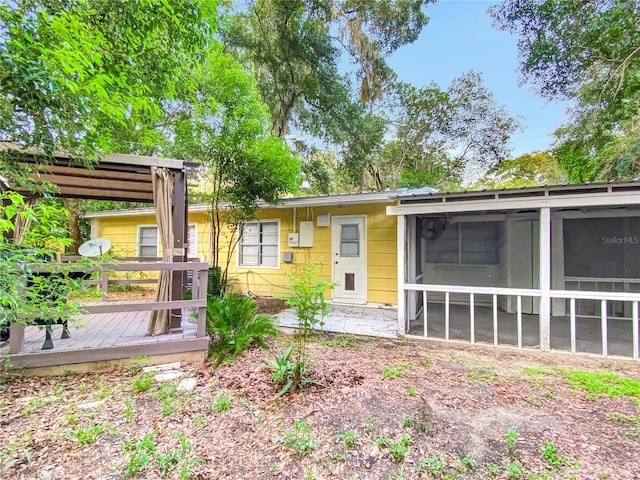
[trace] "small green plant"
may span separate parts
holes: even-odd
[[[373,430],[374,429],[373,420],[372,418],[367,418],[365,421],[365,425],[364,429],[365,433],[371,433]]]
[[[640,415],[628,415],[617,413],[607,413],[606,416],[607,420],[615,420],[621,423],[625,424],[630,425],[630,429],[627,432],[628,435],[634,437],[640,437]]]
[[[345,450],[350,448],[354,446],[360,439],[359,435],[357,434],[355,430],[351,429],[335,436],[342,441],[342,445]]]
[[[386,379],[393,379],[398,378],[404,376],[409,366],[409,362],[397,362],[394,364],[385,366],[382,373],[382,377]]]
[[[405,394],[410,397],[415,397],[417,396],[417,392],[414,388],[410,387],[406,390]]]
[[[108,399],[112,397],[113,393],[111,386],[107,385],[101,388],[96,390],[95,392],[95,396],[96,400],[103,400]]]
[[[393,460],[397,462],[402,461],[408,452],[412,441],[411,437],[405,433],[401,433],[399,441],[393,442],[389,445],[389,451],[391,456]]]
[[[10,443],[6,449],[0,451],[0,475],[3,475],[16,464],[24,463],[28,464],[31,463],[32,457],[31,453],[26,446],[14,443]]]
[[[31,399],[28,403],[23,406],[21,410],[23,415],[27,416],[33,414],[37,410],[42,407],[50,405],[59,400],[53,396],[43,396],[41,397],[35,397]]]
[[[145,471],[149,468],[152,459],[157,449],[156,445],[152,438],[151,434],[145,434],[138,442],[134,443],[130,441],[125,444],[124,449],[128,457],[128,463],[124,471],[125,477],[132,478],[141,472]]]
[[[516,445],[519,438],[519,432],[514,428],[509,428],[505,433],[504,437],[504,441],[507,446],[510,455],[512,455]]]
[[[211,405],[211,409],[219,413],[231,409],[231,403],[230,399],[227,394],[223,392],[213,401]]]
[[[480,382],[491,383],[495,381],[496,377],[495,373],[488,371],[472,370],[467,373],[467,379],[470,381],[476,381]]]
[[[305,266],[299,276],[288,272],[284,273],[291,283],[288,287],[290,294],[284,298],[286,306],[295,308],[297,319],[298,329],[292,351],[285,355],[287,364],[294,364],[286,367],[292,372],[292,377],[284,383],[290,385],[283,391],[295,391],[308,383],[307,374],[308,370],[307,345],[313,330],[319,326],[321,330],[324,325],[324,317],[329,311],[329,305],[325,298],[325,291],[334,288],[337,284],[317,278],[322,269],[322,262],[316,262]]]
[[[517,460],[511,460],[504,469],[509,479],[520,479],[525,477],[526,471],[522,465]]]
[[[607,480],[611,478],[611,474],[609,473],[605,470],[601,468],[596,468],[596,473],[598,474],[598,478],[602,480]]]
[[[294,421],[292,430],[284,433],[283,436],[285,446],[290,447],[293,451],[299,455],[305,454],[316,448],[316,442],[313,436],[310,432],[307,423],[303,420],[301,421]]]
[[[160,402],[162,415],[167,416],[174,414],[176,412],[183,412],[188,408],[188,404],[193,397],[193,392],[178,392],[177,384],[173,382],[166,382],[161,384],[160,388],[154,392],[155,398]]]
[[[385,436],[377,437],[374,441],[379,448],[383,448],[387,447],[390,443],[391,441],[389,437]]]
[[[169,449],[165,454],[159,453],[156,456],[156,460],[160,469],[162,473],[165,477],[169,475],[170,471],[176,466],[177,466],[180,460],[180,451],[177,449]]]
[[[474,470],[476,467],[476,463],[473,457],[469,454],[465,455],[461,460],[461,461],[465,467],[469,470]]]
[[[340,347],[344,348],[349,347],[357,350],[360,349],[360,345],[357,340],[354,334],[341,333],[336,335],[333,339],[325,342],[326,345],[332,347]]]
[[[77,425],[78,421],[78,417],[76,413],[71,412],[67,412],[65,415],[65,419],[66,423],[70,426],[74,426]]]
[[[413,428],[415,425],[415,420],[410,416],[404,416],[402,419],[402,426],[406,428]]]
[[[257,305],[255,301],[247,297],[226,293],[223,298],[213,297],[208,299],[206,314],[206,330],[212,338],[214,343],[209,352],[209,357],[214,359],[214,369],[226,358],[234,358],[253,344],[266,348],[265,337],[277,337],[279,332],[274,317],[257,314]]]
[[[75,438],[79,441],[81,445],[87,445],[92,444],[99,435],[103,432],[104,428],[102,425],[92,425],[86,428],[80,428],[76,430],[74,434]]]
[[[125,398],[125,412],[124,410],[125,419],[129,422],[133,419],[135,415],[135,411],[134,406],[129,398]]]
[[[179,448],[174,448],[167,451],[163,454],[157,452],[156,460],[160,469],[165,477],[173,470],[178,469],[178,478],[182,480],[186,480],[192,476],[193,470],[200,462],[200,460],[191,456],[193,445],[184,434],[176,433],[175,435],[179,442]]]
[[[557,452],[557,449],[553,442],[549,441],[545,441],[543,447],[542,446],[541,458],[545,460],[549,465],[556,467],[562,467],[567,465],[567,457],[563,455],[559,455]]]
[[[153,377],[147,373],[145,373],[140,376],[134,379],[133,382],[134,389],[138,392],[143,392],[148,391],[151,387],[153,383]]]
[[[303,358],[292,360],[292,356],[294,351],[294,346],[290,345],[284,353],[280,354],[276,354],[274,359],[267,363],[268,367],[272,370],[272,380],[277,383],[283,385],[279,393],[281,396],[293,388],[298,389],[303,388],[309,382],[308,375],[308,370]]]
[[[430,456],[426,458],[421,459],[419,463],[417,468],[419,473],[428,472],[432,477],[437,478],[443,478],[446,471],[447,466],[444,457],[440,453],[432,452]]]
[[[205,426],[209,425],[210,422],[208,418],[204,416],[200,415],[196,415],[193,419],[193,425],[196,426]]]
[[[492,475],[498,473],[502,468],[501,466],[493,463],[484,463],[484,467],[490,475]]]

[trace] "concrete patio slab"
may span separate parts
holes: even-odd
[[[324,319],[325,324],[323,330],[328,332],[339,333],[345,333],[368,336],[388,338],[398,338],[397,309],[391,307],[363,306],[332,304],[330,312]],[[295,309],[287,309],[277,314],[277,319],[280,326],[290,328],[297,328],[298,324]]]

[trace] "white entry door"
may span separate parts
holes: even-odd
[[[332,221],[332,239],[333,281],[338,283],[333,292],[334,301],[353,303],[367,303],[367,273],[366,230],[366,216],[333,216]]]

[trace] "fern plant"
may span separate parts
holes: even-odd
[[[210,298],[207,304],[206,327],[208,333],[214,341],[214,345],[209,349],[209,358],[215,357],[214,366],[215,368],[227,357],[233,358],[251,346],[255,345],[266,348],[265,337],[277,337],[278,329],[273,317],[266,315],[258,314],[256,302],[246,297],[228,293],[220,298]]]

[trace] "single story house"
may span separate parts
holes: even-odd
[[[263,205],[256,220],[247,225],[229,264],[230,279],[237,290],[263,296],[283,295],[288,281],[284,273],[298,271],[303,265],[319,260],[323,262],[322,278],[339,283],[332,293],[333,303],[397,306],[399,334],[408,336],[554,350],[638,359],[638,306],[640,302],[640,181],[440,193],[430,188],[292,198],[284,199],[280,205]],[[159,256],[159,243],[152,209],[88,213],[94,237],[109,237],[118,255]],[[205,206],[189,206],[189,255],[208,260],[211,249],[211,231]]]

